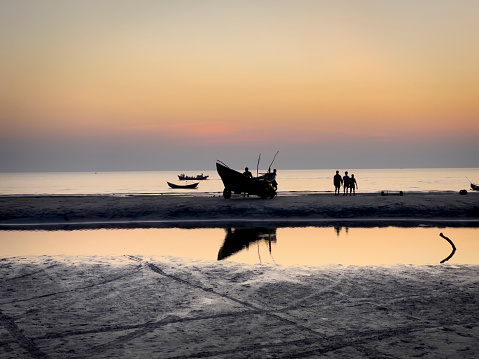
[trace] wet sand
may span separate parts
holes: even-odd
[[[43,257],[9,258],[0,261],[0,275],[2,282],[0,289],[0,357],[5,358],[199,358],[373,358],[477,358],[479,354],[479,267],[446,265],[429,266],[361,267],[330,266],[315,268],[287,268],[261,265],[253,266],[204,262],[188,263],[178,258],[100,257]]]
[[[115,257],[85,256],[37,256],[0,259],[0,358],[32,357],[37,358],[196,358],[200,357],[217,358],[412,358],[475,358],[479,356],[479,266],[441,264],[429,266],[359,267],[330,266],[310,267],[251,266],[219,262],[188,262],[179,258],[119,256]],[[430,193],[399,196],[361,195],[345,198],[327,194],[280,197],[270,200],[238,197],[228,200],[218,197],[150,196],[8,196],[0,198],[0,229],[69,228],[120,226],[127,223],[133,226],[223,226],[227,222],[243,225],[260,220],[282,225],[355,221],[360,225],[371,223],[418,225],[436,223],[478,226],[479,212],[476,194],[461,196],[455,193]]]
[[[269,221],[277,224],[299,222],[313,225],[319,222],[338,221],[364,222],[391,223],[395,221],[415,225],[434,222],[473,222],[472,225],[479,225],[479,193],[469,193],[465,196],[450,192],[435,192],[433,193],[407,193],[402,196],[393,195],[385,196],[378,194],[359,194],[355,196],[334,196],[334,194],[307,194],[295,196],[278,196],[273,199],[263,200],[258,197],[245,197],[238,195],[228,200],[219,197],[194,197],[165,195],[101,196],[0,196],[0,226],[11,226],[17,224],[40,225],[49,224],[77,225],[81,224],[95,227],[131,223],[135,226],[148,223],[160,226],[185,227],[212,226],[253,221]]]

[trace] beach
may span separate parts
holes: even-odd
[[[432,266],[356,267],[330,266],[315,268],[286,268],[260,265],[248,266],[219,263],[189,263],[177,258],[105,257],[41,257],[7,258],[0,261],[1,293],[0,298],[0,357],[5,358],[317,358],[476,358],[479,354],[479,267],[443,265]]]
[[[344,266],[340,264],[315,267],[284,267],[277,265],[247,265],[223,262],[189,261],[183,258],[158,256],[45,256],[9,257],[0,259],[0,358],[67,358],[366,358],[476,358],[479,354],[479,266],[444,264],[417,266]],[[346,223],[361,226],[401,225],[408,226],[438,225],[479,227],[479,210],[476,192],[464,196],[450,192],[406,193],[402,195],[361,194],[346,197],[327,194],[280,196],[270,200],[239,196],[226,200],[221,197],[167,196],[3,196],[0,202],[0,226],[3,230],[20,229],[75,229],[131,226],[193,228],[200,227],[249,226],[267,222],[277,226],[327,225]]]
[[[150,1],[19,1],[0,1],[0,129],[0,359],[35,358],[135,359],[210,358],[216,359],[323,358],[479,358],[479,48],[479,1]]]

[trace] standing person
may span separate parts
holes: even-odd
[[[277,190],[277,185],[278,185],[276,181],[277,171],[275,168],[272,173],[270,169],[267,170],[269,171],[262,176],[261,176],[257,178],[262,179],[273,186],[274,189]]]
[[[350,180],[350,196],[352,192],[354,196],[355,194],[355,189],[359,189],[358,188],[357,182],[354,176],[354,174],[352,174]]]
[[[273,172],[270,177],[271,183],[274,189],[277,190],[277,185],[278,185],[276,181],[276,176],[277,174],[276,169],[273,169]]]
[[[253,178],[253,176],[251,172],[250,172],[248,167],[245,167],[245,172],[242,174],[248,178]]]
[[[347,195],[348,194],[348,190],[350,186],[350,177],[348,175],[348,171],[345,171],[345,175],[343,177],[343,187],[344,191],[343,192],[343,196]]]
[[[340,187],[343,183],[343,180],[337,169],[335,176],[333,177],[333,181],[335,189],[335,196],[339,196],[340,194]]]
[[[252,179],[253,177],[252,173],[250,172],[248,167],[245,167],[245,172],[244,170],[243,175],[247,178],[248,178]],[[249,197],[249,193],[244,192],[243,195],[245,198],[247,194],[248,198]]]

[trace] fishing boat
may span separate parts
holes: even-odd
[[[194,176],[188,176],[184,174],[179,174],[181,175],[178,175],[179,180],[206,180],[209,176],[210,175],[205,175],[201,174]]]
[[[197,188],[198,184],[198,182],[190,184],[183,185],[179,185],[168,182],[166,183],[170,186],[169,187],[176,189],[193,189]]]
[[[250,178],[237,171],[230,168],[219,160],[216,165],[218,173],[221,178],[224,185],[223,196],[226,199],[231,198],[232,193],[240,194],[255,195],[259,196],[264,199],[268,198],[272,198],[276,196],[276,188],[272,184],[276,185],[275,176],[276,178],[275,172],[256,178]]]

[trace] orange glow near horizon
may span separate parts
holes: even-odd
[[[145,128],[146,134],[150,128],[163,128],[174,136],[175,127],[179,137],[193,122],[194,136],[207,138],[221,133],[230,132],[229,128],[242,126],[246,130],[252,127],[262,128],[271,125],[283,128],[285,135],[299,127],[308,127],[310,132],[335,130],[343,133],[355,128],[375,129],[384,132],[395,132],[411,128],[426,135],[431,131],[446,134],[458,131],[458,124],[462,125],[463,133],[479,135],[479,105],[476,100],[474,89],[456,87],[451,94],[443,87],[420,90],[412,84],[402,86],[399,78],[367,81],[361,77],[374,76],[372,71],[365,76],[363,69],[357,69],[359,77],[352,74],[349,81],[324,81],[318,76],[302,83],[287,82],[275,85],[274,79],[260,78],[250,82],[214,83],[215,79],[182,87],[159,81],[156,85],[123,83],[116,87],[83,84],[73,81],[69,84],[61,84],[62,77],[53,85],[38,91],[36,87],[19,88],[8,94],[9,100],[3,110],[4,131],[9,132],[21,127],[21,131],[36,131],[40,128],[72,130],[78,127],[95,129],[105,127],[116,129],[126,127]],[[132,72],[128,67],[116,74]],[[340,69],[336,69],[336,77],[340,78]],[[423,83],[433,80],[422,78]],[[106,81],[100,77],[96,82]],[[305,75],[298,70],[298,75]]]

